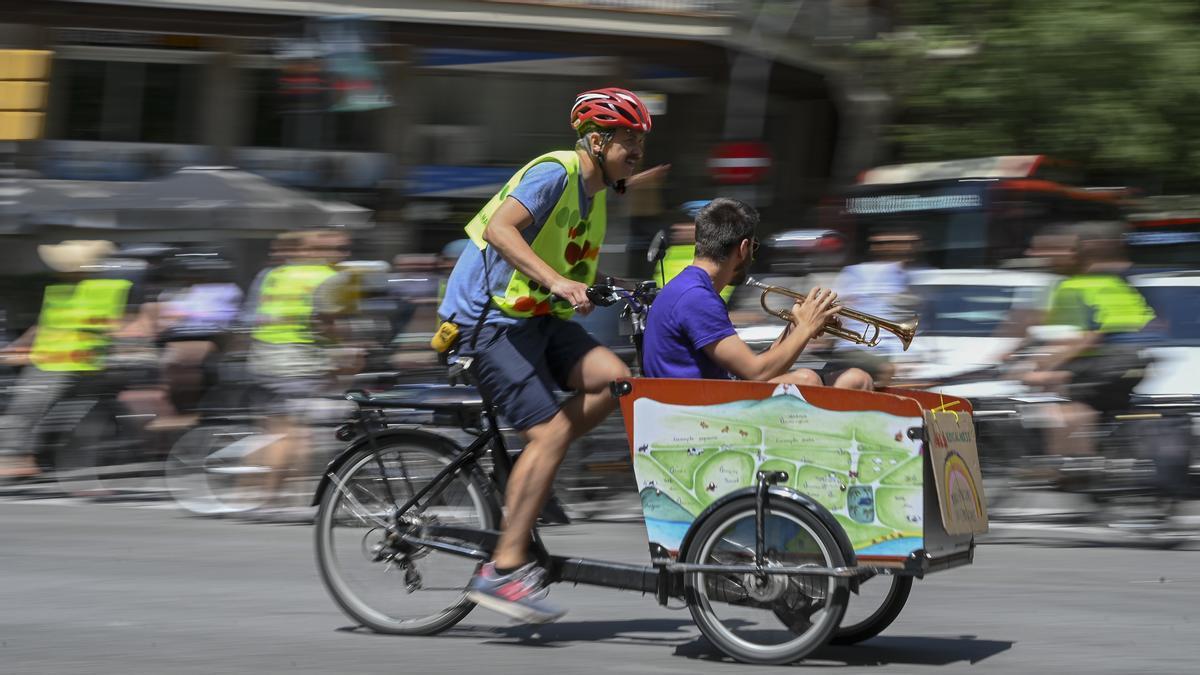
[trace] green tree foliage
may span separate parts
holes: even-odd
[[[1119,2],[1112,0],[906,0],[900,4],[898,32],[862,46],[872,75],[893,94],[898,108],[889,135],[904,162],[1005,154],[1045,154],[1076,161],[1094,175],[1150,181],[1169,189],[1200,190],[1200,5],[1189,1]]]

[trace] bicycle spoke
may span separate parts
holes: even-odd
[[[363,624],[379,631],[409,634],[434,633],[460,620],[472,606],[465,598],[465,591],[480,562],[475,559],[411,543],[402,536],[408,532],[418,538],[423,529],[443,524],[449,527],[490,530],[495,526],[485,494],[469,476],[450,468],[450,460],[435,449],[421,445],[392,445],[378,452],[364,451],[337,471],[333,485],[324,498],[318,520],[318,559],[324,579],[344,611]],[[422,497],[401,518],[395,511],[422,491]],[[392,482],[401,481],[405,487],[395,488]]]
[[[357,518],[361,522],[365,524],[373,524],[386,529],[389,525],[388,521],[375,517],[370,511],[358,498],[353,495],[346,485],[339,481],[335,483],[335,488],[345,497],[344,508]]]

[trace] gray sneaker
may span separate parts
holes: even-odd
[[[503,614],[523,623],[546,623],[554,621],[565,614],[564,610],[546,601],[547,591],[544,586],[545,570],[530,563],[505,576],[497,574],[494,564],[490,562],[485,564],[471,582],[466,597],[480,606]]]

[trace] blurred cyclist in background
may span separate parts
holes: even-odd
[[[190,423],[194,412],[206,390],[215,383],[212,361],[226,348],[228,334],[237,318],[242,299],[242,290],[230,280],[231,266],[216,250],[194,249],[177,253],[165,262],[169,286],[158,298],[158,340],[162,346],[161,367],[170,402],[176,413],[184,418],[156,422],[156,427]]]
[[[280,484],[289,470],[300,466],[310,455],[302,400],[326,392],[333,383],[335,364],[331,348],[337,344],[337,320],[342,294],[335,265],[346,258],[350,250],[349,237],[337,229],[302,232],[288,259],[265,274],[262,281],[249,357],[250,372],[274,399],[269,409],[268,431],[281,437],[263,451],[264,464],[272,468],[263,487],[268,495],[278,496]]]
[[[1064,266],[1074,259],[1078,259],[1078,269],[1053,290],[1044,322],[1048,326],[1064,328],[1050,346],[1047,354],[1038,357],[1022,378],[1026,384],[1065,395],[1072,401],[1053,405],[1059,423],[1049,427],[1048,447],[1055,453],[1069,455],[1090,455],[1095,453],[1095,440],[1081,431],[1098,421],[1099,414],[1127,409],[1132,391],[1142,379],[1146,364],[1139,351],[1155,336],[1145,328],[1156,318],[1154,312],[1144,298],[1125,278],[1132,265],[1126,252],[1123,237],[1126,227],[1122,222],[1082,222],[1072,227],[1068,241],[1074,248],[1075,256],[1062,256]]]
[[[4,415],[0,419],[0,478],[32,477],[41,473],[34,455],[37,445],[35,431],[43,416],[65,393],[91,376],[102,372],[115,334],[136,319],[138,303],[131,297],[132,281],[104,278],[102,261],[117,250],[111,242],[96,240],[73,240],[54,245],[40,245],[37,250],[44,263],[58,274],[59,281],[46,287],[38,323],[0,351],[7,364],[24,366]]]
[[[304,236],[304,232],[285,232],[275,237],[270,244],[266,264],[253,279],[245,295],[245,301],[239,322],[244,326],[252,328],[257,325],[257,316],[263,282],[271,271],[293,259],[302,242]]]

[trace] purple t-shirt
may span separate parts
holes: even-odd
[[[710,359],[703,350],[706,346],[736,333],[724,302],[715,290],[707,272],[697,266],[688,266],[667,284],[657,296],[649,311],[643,345],[643,371],[647,377],[674,378],[730,379],[730,374]]]

